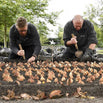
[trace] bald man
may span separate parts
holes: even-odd
[[[73,16],[75,17],[65,25],[64,30],[63,39],[66,47],[67,47],[62,57],[65,58],[71,58],[75,57],[75,53],[77,50],[75,47],[76,42],[78,46],[78,48],[79,50],[84,52],[83,53],[81,56],[82,60],[85,61],[90,60],[92,56],[95,52],[95,47],[97,43],[96,33],[94,29],[93,25],[90,21],[86,20],[83,19],[81,15],[75,15],[77,16]],[[74,36],[73,38],[71,34],[74,34]]]

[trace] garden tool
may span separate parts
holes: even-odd
[[[84,51],[80,51],[78,48],[78,46],[76,42],[75,47],[77,50],[75,53],[75,55],[78,59],[79,58],[82,56],[83,52]],[[73,35],[75,34],[70,34],[72,35],[72,38],[76,37]]]
[[[20,50],[24,50],[23,49],[22,47],[20,43],[19,46]],[[25,54],[23,57],[24,61],[25,59]]]

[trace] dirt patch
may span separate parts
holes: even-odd
[[[79,87],[80,87],[82,92],[87,92],[86,96],[95,96],[96,98],[99,97],[99,98],[103,96],[103,87],[102,83],[103,71],[103,64],[102,62],[98,63],[94,62],[88,62],[86,63],[74,61],[70,62],[66,61],[65,62],[59,61],[61,62],[53,61],[55,62],[45,61],[39,61],[31,63],[21,62],[0,62],[0,96],[4,95],[7,96],[7,91],[9,90],[13,90],[15,94],[15,95],[19,95],[22,93],[27,93],[30,95],[37,95],[37,90],[39,90],[44,91],[48,99],[49,97],[50,92],[57,89],[62,91],[62,97],[66,97],[66,93],[69,93],[69,97],[68,100],[72,97]],[[32,79],[32,82],[28,80]],[[60,103],[61,103],[62,99],[59,100],[61,100]],[[22,77],[21,79],[19,78]],[[11,82],[10,80],[11,78]],[[23,79],[24,78],[26,79]]]

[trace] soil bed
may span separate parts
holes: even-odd
[[[66,97],[66,93],[69,93],[69,97],[72,97],[77,90],[78,87],[80,87],[82,92],[87,92],[86,96],[87,95],[89,96],[102,97],[103,95],[103,86],[100,80],[102,78],[103,74],[103,64],[102,62],[98,63],[94,62],[90,62],[84,63],[75,61],[67,62],[69,61],[61,62],[63,61],[58,62],[54,61],[55,62],[45,61],[40,61],[34,62],[30,64],[30,63],[14,61],[11,62],[0,62],[0,96],[5,95],[6,97],[8,89],[9,90],[13,90],[15,94],[15,95],[19,95],[22,93],[27,93],[30,95],[37,95],[37,90],[40,90],[46,93],[46,96],[49,97],[50,92],[57,89],[62,91],[63,97]],[[26,78],[22,81],[20,81],[18,80],[20,84],[17,83],[17,79],[18,75],[16,77],[13,72],[14,69],[18,71],[15,72],[18,72]],[[13,80],[12,82],[8,82],[8,81],[4,79],[3,74],[8,74]],[[55,75],[49,82],[47,81],[49,72],[50,72]],[[31,76],[32,75],[33,77],[38,76],[38,79],[33,78],[34,82],[32,83],[28,82],[28,80]],[[79,79],[76,77],[79,76],[80,78],[81,79],[84,75],[86,79],[82,80],[84,83],[85,84],[79,83]],[[93,76],[97,76],[98,73],[100,75],[91,81],[87,81],[88,77],[90,78]],[[68,79],[70,80],[71,78],[71,73],[73,77],[73,82],[71,83],[69,80],[69,84],[67,83]],[[25,72],[30,70],[33,73],[26,75]],[[58,82],[54,82],[55,80],[56,77],[58,80]],[[41,77],[42,75],[44,80],[41,80]],[[38,81],[39,79],[40,83],[38,85]],[[65,78],[65,80],[61,80],[63,79],[64,76]],[[77,78],[78,80],[75,79]],[[59,77],[58,75],[59,73]]]

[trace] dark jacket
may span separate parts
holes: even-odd
[[[21,36],[16,28],[16,25],[15,24],[11,27],[10,32],[10,47],[13,53],[18,54],[16,53],[20,50],[18,44],[19,46],[19,42],[22,46],[22,47],[31,46],[35,46],[33,55],[39,56],[37,55],[39,54],[41,47],[39,35],[36,28],[33,24],[29,23],[28,22],[28,26],[27,35],[25,37]]]
[[[88,48],[90,44],[94,43],[97,44],[96,32],[95,31],[93,25],[90,21],[86,20],[84,20],[82,28],[78,31],[74,28],[72,21],[70,21],[65,25],[64,30],[63,39],[66,47],[70,47],[74,52],[76,50],[74,45],[67,46],[66,43],[66,42],[72,38],[71,34],[73,33],[77,38],[77,42],[78,40],[77,44],[80,51],[81,50],[85,51],[86,49],[87,48]]]

